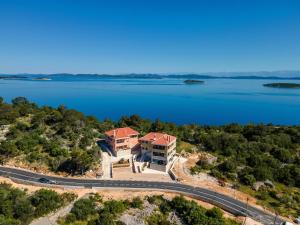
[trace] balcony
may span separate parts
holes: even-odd
[[[126,145],[121,145],[123,146],[117,146],[116,149],[117,151],[122,150],[126,150],[130,149],[130,147]]]

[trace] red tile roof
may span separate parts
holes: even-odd
[[[129,127],[124,127],[126,128],[118,128],[105,132],[106,135],[116,139],[122,138],[126,138],[132,135],[137,135],[140,133],[136,131]]]
[[[143,137],[138,140],[145,141],[149,141],[153,144],[160,145],[167,145],[176,140],[176,137],[164,133],[153,132],[149,133]]]

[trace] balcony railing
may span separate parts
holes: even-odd
[[[128,146],[119,146],[115,148],[117,149],[115,150],[127,150],[131,148]]]

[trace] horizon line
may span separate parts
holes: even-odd
[[[57,75],[61,74],[72,75],[108,75],[112,76],[117,75],[165,75],[203,75],[224,74],[238,74],[236,73],[245,74],[266,73],[299,73],[300,76],[300,69],[298,70],[268,70],[248,71],[229,71],[209,72],[166,72],[162,73],[158,72],[138,72],[118,73],[101,73],[97,72],[83,73],[66,72],[46,73],[40,72],[42,73],[30,73],[26,72],[10,73],[0,73],[0,75]]]

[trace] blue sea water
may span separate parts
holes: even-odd
[[[279,82],[274,80],[207,79],[203,85],[187,85],[183,83],[183,79],[115,79],[71,78],[58,77],[48,81],[26,80],[0,80],[0,94],[8,103],[13,97],[24,96],[40,105],[50,105],[55,107],[62,104],[81,111],[87,115],[94,115],[100,119],[109,118],[114,120],[118,119],[123,115],[137,114],[145,118],[154,119],[158,118],[165,121],[181,124],[194,123],[212,125],[220,125],[233,122],[245,124],[250,123],[268,123],[288,125],[300,125],[300,89],[281,89],[264,87],[263,83]],[[287,80],[281,80],[280,82],[295,82]]]

